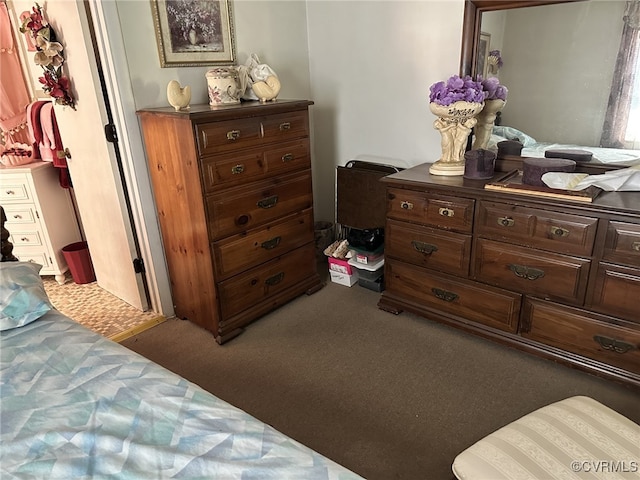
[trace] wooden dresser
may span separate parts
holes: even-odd
[[[192,105],[190,110],[177,112],[172,108],[145,109],[137,112],[141,123],[172,288],[176,314],[213,332],[218,342],[222,343],[240,333],[243,326],[301,294],[314,292],[322,286],[317,270],[314,242],[314,226],[308,108],[314,102],[297,100],[280,100],[266,104],[247,102],[240,105],[213,108],[208,105]]]
[[[43,266],[39,275],[53,275],[59,284],[63,284],[66,280],[65,272],[69,269],[62,250],[66,245],[81,241],[81,234],[69,190],[61,188],[59,178],[59,170],[49,162],[38,161],[20,166],[0,168],[1,183],[0,200],[7,217],[7,228],[11,235],[10,240],[13,244],[13,254],[21,261],[35,262]]]
[[[385,237],[385,289],[379,302],[380,308],[397,314],[405,310],[598,374],[640,386],[640,192],[603,192],[591,203],[535,197],[485,190],[484,181],[430,175],[426,163],[384,178],[387,189],[387,219]]]

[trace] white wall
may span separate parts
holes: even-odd
[[[238,64],[244,64],[251,53],[257,53],[261,61],[267,63],[276,71],[282,82],[281,98],[310,98],[310,89],[306,18],[306,5],[304,1],[274,1],[234,0],[232,13],[235,26]],[[127,56],[136,108],[167,106],[166,85],[171,80],[177,80],[183,85],[190,85],[192,92],[192,104],[208,103],[205,74],[210,67],[198,67],[160,68],[150,2],[138,0],[118,0],[117,5]]]
[[[428,109],[429,85],[459,72],[463,11],[463,0],[419,1],[334,1],[310,0],[307,5],[310,69],[315,127],[315,152],[314,165],[316,217],[323,220],[334,220],[334,188],[335,166],[344,164],[358,155],[371,155],[397,159],[411,165],[438,160],[440,150],[440,135],[433,127],[434,117]]]
[[[316,102],[312,108],[314,188],[317,220],[334,220],[335,167],[361,154],[398,158],[412,164],[437,160],[441,139],[432,125],[434,119],[428,108],[428,86],[459,71],[463,7],[463,0],[379,1],[331,1],[319,0],[263,1],[235,0],[233,10],[239,63],[243,64],[253,51],[276,71],[282,82],[281,98],[307,98]],[[160,68],[149,2],[136,0],[117,1],[136,107],[141,108],[167,105],[165,88],[169,80],[176,79],[183,85],[192,85],[192,103],[207,103],[205,67]]]

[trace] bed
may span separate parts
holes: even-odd
[[[640,164],[640,150],[606,148],[576,145],[539,142],[529,135],[515,128],[507,126],[494,126],[493,131],[487,146],[487,150],[497,151],[497,145],[500,141],[509,140],[516,140],[523,144],[523,148],[520,155],[523,157],[545,157],[545,150],[584,150],[593,153],[593,162],[605,164],[612,164],[624,166],[630,166]]]
[[[99,335],[53,309],[43,288],[38,264],[4,260],[0,265],[0,422],[0,479],[124,478],[129,479],[169,478],[248,479],[357,479],[361,477],[179,376],[118,344]]]

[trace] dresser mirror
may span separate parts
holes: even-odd
[[[587,149],[593,152],[592,165],[597,169],[619,168],[640,163],[640,143],[627,143],[616,148],[602,148],[602,134],[622,35],[627,2],[622,0],[603,2],[590,0],[572,1],[534,1],[466,0],[461,59],[461,74],[475,76],[485,74],[497,76],[509,90],[508,102],[501,113],[498,135],[494,135],[494,145],[503,138],[520,140],[525,146],[521,156],[542,157],[546,149]],[[485,65],[488,51],[499,50],[503,66],[493,72]],[[632,102],[640,103],[640,88],[636,88]]]

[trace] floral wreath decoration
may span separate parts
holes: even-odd
[[[62,68],[64,61],[62,53],[63,47],[57,40],[54,30],[44,17],[40,5],[36,2],[29,16],[24,21],[19,30],[23,33],[28,34],[33,38],[37,51],[34,57],[35,64],[43,68],[44,74],[38,79],[42,86],[44,92],[55,99],[55,103],[71,107],[75,110],[75,100],[70,91],[71,83],[68,77],[63,75]]]

